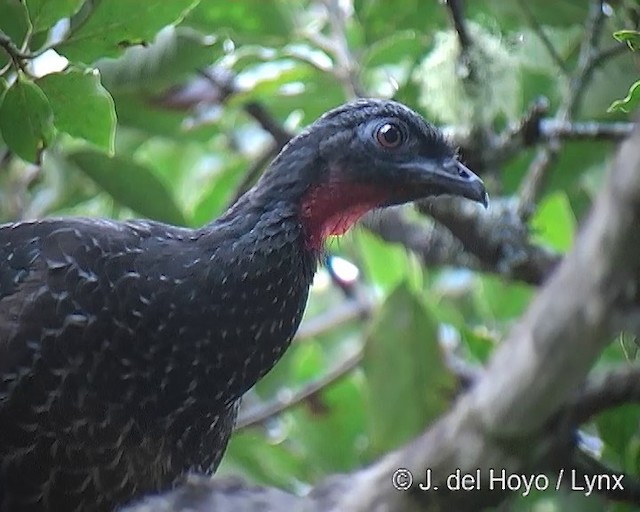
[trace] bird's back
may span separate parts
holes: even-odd
[[[0,474],[0,510],[27,510],[30,501],[34,510],[106,510],[136,495],[164,488],[187,470],[212,472],[220,461],[234,422],[238,397],[273,365],[285,349],[300,321],[310,279],[289,280],[293,272],[303,276],[309,263],[290,240],[277,241],[279,236],[294,237],[294,225],[269,232],[270,220],[248,217],[240,222],[263,223],[257,231],[225,221],[207,230],[194,231],[146,221],[122,223],[93,219],[54,220],[0,226]],[[256,232],[269,239],[254,240]]]

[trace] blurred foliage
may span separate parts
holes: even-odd
[[[622,99],[614,101],[609,108],[609,112],[618,111],[629,112],[636,108],[640,99],[640,79],[632,84],[627,95]],[[631,51],[637,51],[640,47],[640,33],[636,30],[620,30],[613,34],[618,41],[625,42]]]
[[[272,141],[243,108],[258,100],[283,127],[294,132],[352,95],[344,73],[326,4],[311,0],[148,0],[140,3],[127,0],[0,0],[0,218],[4,221],[55,215],[143,216],[177,224],[199,227],[221,213],[231,203],[251,166],[269,151]],[[364,351],[361,365],[319,393],[257,427],[244,430],[234,437],[220,472],[239,473],[252,480],[302,492],[326,474],[353,470],[412,438],[443,412],[455,397],[455,383],[441,356],[441,343],[455,344],[462,357],[476,363],[485,362],[500,339],[526,308],[535,290],[516,282],[462,270],[425,268],[401,247],[386,245],[369,232],[354,232],[329,248],[359,264],[363,280],[382,302],[369,319],[354,320],[295,343],[275,369],[247,396],[247,406],[261,403],[278,394],[290,395],[336,366],[356,346]],[[460,89],[456,39],[442,1],[353,0],[340,2],[345,10],[344,43],[357,66],[355,76],[365,94],[393,97],[427,113],[434,121],[469,125],[477,121],[500,127],[521,118],[527,105],[541,95],[549,99],[552,113],[570,85],[518,2],[491,0],[466,2],[472,35],[482,42],[472,61],[483,71],[481,92]],[[568,251],[612,151],[610,142],[567,143],[530,224],[534,241],[561,252]],[[570,0],[527,2],[546,37],[569,68],[575,66],[589,2]],[[631,51],[598,67],[585,92],[578,117],[598,121],[625,120],[625,112],[607,113],[607,107],[626,94],[638,74]],[[591,426],[604,441],[603,459],[612,466],[640,475],[639,408],[629,405],[603,414]],[[512,510],[588,510],[621,510],[625,507],[550,491],[515,500]],[[607,4],[603,46],[614,45],[613,32],[636,50],[639,33],[624,30],[637,14],[637,2],[618,0]],[[527,149],[502,168],[497,189],[513,195],[526,172],[534,152]],[[321,271],[307,310],[308,319],[345,301],[340,291],[328,285]],[[613,343],[598,363],[603,367],[634,358],[637,352]],[[213,84],[211,77],[222,68],[233,76],[233,92]],[[640,93],[637,81],[619,107],[629,110]]]

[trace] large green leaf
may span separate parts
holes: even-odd
[[[117,55],[124,49],[137,44],[145,44],[152,40],[160,29],[178,21],[197,4],[199,0],[190,0],[181,2],[165,0],[146,0],[142,2],[127,0],[109,0],[95,3],[87,18],[75,25],[66,39],[56,46],[57,50],[71,60],[91,63],[99,58]]]
[[[88,150],[74,153],[69,155],[69,159],[104,190],[123,205],[128,207],[149,218],[173,224],[184,225],[188,223],[167,186],[148,168],[135,162],[126,156],[118,156],[110,157],[103,153]]]
[[[25,160],[35,163],[39,161],[41,153],[51,141],[55,132],[53,121],[53,112],[45,95],[36,84],[21,75],[6,92],[0,108],[0,132],[8,147]]]
[[[437,323],[434,317],[417,296],[411,293],[406,285],[400,285],[387,299],[367,336],[363,366],[365,373],[370,417],[370,448],[372,456],[377,456],[406,442],[418,434],[445,409],[453,386],[453,378],[444,366],[437,339]]]
[[[54,114],[54,123],[57,128],[73,136],[82,138],[93,143],[109,152],[113,152],[116,122],[115,108],[113,100],[105,88],[101,85],[99,75],[95,71],[84,72],[77,70],[48,74],[36,82],[46,95]]]
[[[73,15],[83,5],[83,0],[26,0],[26,4],[29,14],[30,19],[35,31],[45,30],[54,25],[54,23],[63,18]]]

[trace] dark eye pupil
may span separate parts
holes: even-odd
[[[378,129],[377,135],[377,139],[380,144],[384,147],[389,148],[396,148],[401,144],[402,140],[402,134],[399,128],[392,124],[387,123],[382,126]]]

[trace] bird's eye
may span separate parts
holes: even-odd
[[[375,135],[377,141],[383,148],[390,149],[394,149],[400,146],[403,141],[403,132],[396,124],[390,123],[385,123],[378,128]]]

